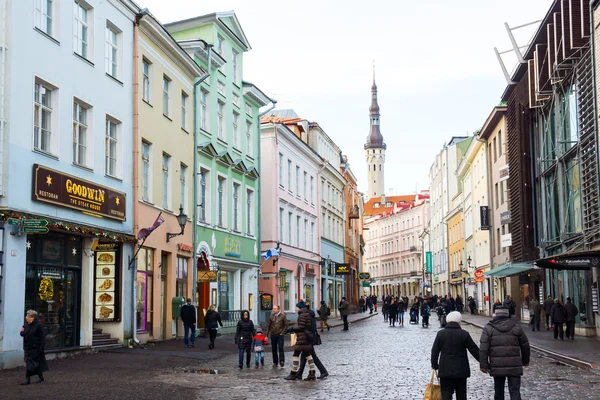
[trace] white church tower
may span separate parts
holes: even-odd
[[[373,71],[372,100],[369,110],[370,114],[370,133],[367,138],[367,142],[364,146],[366,159],[368,170],[368,192],[367,197],[372,198],[379,197],[385,195],[384,172],[385,174],[385,154],[386,146],[380,131],[380,117],[379,108],[377,100],[377,86],[375,82],[375,71]]]

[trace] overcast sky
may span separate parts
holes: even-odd
[[[417,1],[399,0],[348,0],[344,1],[322,0],[285,1],[273,0],[136,0],[139,5],[147,8],[163,23],[221,11],[235,11],[252,48],[244,57],[244,79],[253,83],[278,101],[278,109],[293,108],[301,117],[317,122],[347,155],[361,190],[366,192],[366,166],[363,146],[369,131],[369,107],[373,60],[375,64],[381,114],[381,131],[387,145],[385,194],[409,194],[428,187],[428,173],[435,156],[452,136],[471,134],[482,126],[492,109],[499,101],[506,83],[493,49],[508,50],[510,45],[504,22],[513,27],[543,19],[553,0],[462,0],[458,1],[436,0]],[[537,26],[516,30],[518,42],[526,44]],[[508,55],[504,57],[510,72],[517,59]]]

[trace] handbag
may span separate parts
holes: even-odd
[[[436,370],[432,370],[431,378],[430,383],[427,384],[423,397],[423,400],[442,400],[441,389],[438,381],[436,377],[435,381],[438,382],[438,383],[434,383],[435,371]]]
[[[320,345],[322,344],[321,335],[320,337],[319,333],[316,333],[315,345]]]
[[[297,340],[297,336],[296,333],[291,333],[290,336],[291,342],[290,346],[292,347],[295,346]]]

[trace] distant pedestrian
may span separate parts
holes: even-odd
[[[33,310],[26,311],[25,323],[21,329],[20,334],[23,338],[23,346],[26,364],[26,380],[20,385],[30,385],[30,376],[38,375],[38,383],[44,382],[44,378],[43,373],[48,370],[48,365],[45,358],[46,336],[43,324],[39,321],[37,312]]]
[[[550,322],[551,316],[551,310],[554,304],[554,300],[553,300],[552,296],[548,296],[543,305],[546,316],[546,322],[547,330],[550,330],[550,326],[551,326]]]
[[[321,303],[320,309],[317,311],[320,317],[320,329],[322,333],[324,329],[324,325],[325,327],[326,325],[328,332],[331,328],[327,321],[330,316],[331,312],[330,308],[326,305],[325,301],[322,300]]]
[[[255,368],[259,368],[259,359],[262,366],[264,366],[264,346],[268,345],[268,340],[264,335],[261,327],[260,326],[256,329],[256,333],[252,339],[252,350],[255,355]]]
[[[460,312],[452,312],[447,315],[447,324],[445,328],[438,331],[431,352],[431,364],[433,369],[437,370],[442,392],[442,400],[451,400],[455,391],[457,400],[467,400],[467,378],[470,377],[470,368],[467,353],[467,349],[475,359],[479,361],[480,352],[477,346],[467,331],[461,329],[460,324],[462,318]]]
[[[315,364],[311,352],[313,350],[313,346],[311,342],[311,322],[308,310],[304,301],[300,300],[296,305],[298,316],[296,324],[287,330],[296,334],[296,342],[294,346],[294,350],[292,362],[292,369],[289,375],[283,379],[290,380],[296,380],[300,362],[300,355],[304,354],[309,364],[309,375],[313,377],[315,376]]]
[[[348,331],[348,320],[349,308],[349,304],[346,300],[346,297],[342,297],[342,299],[340,303],[338,308],[342,317],[343,322],[344,326],[343,331]]]
[[[371,314],[373,313],[373,302],[371,297],[367,297],[366,302]]]
[[[191,303],[191,299],[187,298],[185,304],[181,307],[180,314],[184,327],[184,347],[195,347],[196,315],[196,311],[195,307]]]
[[[209,349],[214,349],[215,345],[215,342],[218,330],[219,324],[221,328],[223,325],[219,314],[216,310],[216,306],[211,304],[204,319],[205,323],[205,327],[208,331],[210,340]]]
[[[382,313],[384,318],[384,322],[387,322],[388,319],[389,305],[388,303],[384,301],[382,307]]]
[[[239,368],[243,369],[244,353],[246,353],[246,367],[250,369],[250,361],[253,338],[255,334],[255,330],[253,322],[249,317],[249,312],[245,309],[242,313],[242,318],[238,322],[235,335],[234,340],[238,347],[239,353]]]
[[[359,308],[361,313],[363,313],[365,310],[365,299],[361,296],[359,300]]]
[[[464,304],[462,299],[460,295],[457,295],[456,298],[456,303],[457,311],[461,313],[463,312]]]
[[[429,322],[428,324],[430,313],[430,307],[428,303],[428,300],[424,300],[423,304],[422,304],[420,312],[421,312],[422,324],[423,327],[428,327]]]
[[[495,317],[483,328],[480,340],[480,368],[482,372],[488,373],[494,378],[495,400],[504,400],[504,385],[507,380],[511,400],[520,400],[520,385],[524,366],[528,366],[530,361],[530,347],[527,337],[515,319],[510,318],[508,309],[504,307],[497,307]]]
[[[554,300],[554,304],[551,309],[550,314],[551,314],[552,324],[554,328],[554,337],[555,341],[560,335],[560,340],[564,340],[564,329],[563,325],[566,321],[566,312],[565,307],[561,304],[558,298]]]
[[[512,317],[515,315],[516,311],[516,304],[510,295],[507,295],[505,300],[503,304],[509,311],[509,316]]]
[[[537,326],[537,330],[540,331],[541,315],[542,306],[541,305],[537,300],[535,296],[529,304],[529,309],[531,321],[531,325],[532,331],[535,331]]]
[[[497,307],[501,307],[502,305],[502,304],[499,299],[496,299],[493,306],[493,312],[494,314]]]
[[[398,322],[399,326],[403,326],[404,320],[404,315],[406,311],[406,305],[402,297],[399,297],[399,302],[397,303],[398,311]]]
[[[398,306],[396,302],[396,300],[392,300],[390,304],[388,306],[388,315],[389,325],[395,328],[395,324],[397,316],[398,310]]]
[[[284,313],[282,313],[279,306],[275,305],[266,325],[266,336],[270,337],[272,350],[273,362],[273,366],[276,367],[279,363],[282,368],[285,364],[284,339],[284,335],[287,331],[289,322]]]
[[[474,298],[475,297],[470,296],[469,299],[468,303],[469,305],[471,315],[475,315],[476,306],[476,302]]]
[[[567,302],[564,307],[566,314],[566,335],[567,339],[572,338],[570,339],[574,340],[574,327],[577,316],[579,312],[576,306],[572,302],[571,297],[567,297]]]

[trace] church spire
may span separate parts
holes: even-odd
[[[373,65],[373,84],[371,88],[372,95],[372,99],[371,104],[369,108],[370,118],[370,133],[367,138],[367,142],[365,145],[365,149],[372,148],[386,148],[383,138],[380,131],[380,110],[377,99],[378,92],[376,83],[375,78],[375,65]]]

